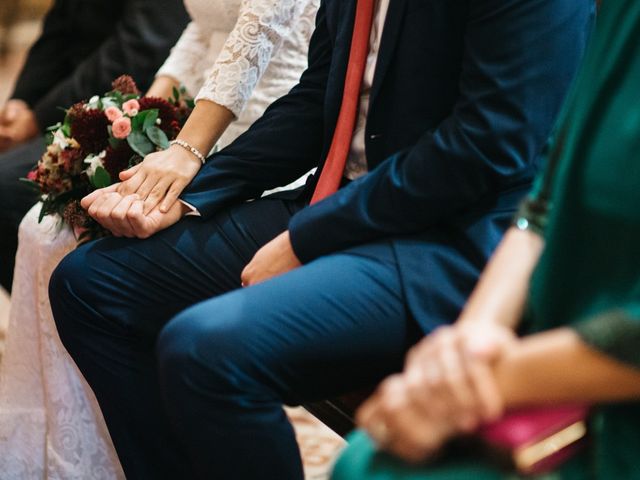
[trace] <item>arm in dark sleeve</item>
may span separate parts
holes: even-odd
[[[203,217],[211,216],[228,204],[256,197],[266,190],[291,182],[318,164],[323,149],[324,121],[324,101],[332,51],[331,41],[327,27],[325,8],[322,3],[317,17],[316,28],[310,43],[308,68],[303,74],[299,83],[286,95],[272,104],[261,118],[233,143],[219,153],[212,156],[180,198],[197,209]]]
[[[591,1],[553,0],[470,1],[459,99],[450,116],[433,132],[426,132],[414,147],[397,153],[369,173],[325,200],[301,211],[293,217],[289,227],[294,250],[304,263],[322,255],[387,236],[422,231],[439,222],[471,208],[487,195],[494,195],[519,179],[530,177],[534,163],[542,151],[566,92],[574,77],[585,46],[595,8]],[[316,241],[321,232],[323,242]]]
[[[16,86],[11,98],[23,100],[32,107],[49,90],[69,73],[67,64],[68,44],[72,37],[68,24],[68,16],[69,4],[63,0],[57,0],[45,17],[41,34],[30,50],[25,63],[16,82]]]
[[[130,75],[139,82],[141,88],[146,88],[164,59],[186,25],[188,18],[181,0],[133,0],[126,2],[122,16],[113,29],[113,33],[102,43],[98,49],[85,59],[71,72],[51,88],[45,95],[32,105],[40,126],[45,127],[59,119],[58,107],[67,107],[78,101],[109,90],[112,80],[123,74]]]
[[[606,312],[588,320],[577,323],[572,326],[584,342],[588,345],[617,360],[635,367],[640,367],[640,318],[638,310],[634,313],[623,309]]]

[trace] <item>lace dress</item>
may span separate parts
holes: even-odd
[[[320,0],[188,0],[184,2],[192,20],[157,75],[170,76],[184,85],[190,94],[196,96],[196,100],[206,99],[228,108],[237,118],[224,134],[218,143],[221,148],[228,144],[251,125],[273,101],[287,93],[297,82],[307,63],[308,42],[315,25],[315,18]]]
[[[72,233],[51,216],[38,224],[40,206],[36,205],[25,217],[20,227],[11,312],[4,354],[0,363],[0,480],[54,479],[71,480],[124,478],[107,430],[93,394],[61,344],[55,328],[48,300],[48,284],[51,273],[62,258],[76,246]],[[297,81],[307,63],[306,53],[319,0],[186,0],[186,5],[193,19],[159,73],[175,77],[200,99],[212,100],[230,109],[237,117],[218,144],[224,146],[245,130],[273,100],[286,93]]]

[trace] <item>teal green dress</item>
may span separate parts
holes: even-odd
[[[585,63],[560,121],[547,167],[516,220],[516,227],[537,229],[545,238],[545,250],[532,278],[527,316],[523,321],[525,332],[531,333],[568,325],[575,329],[588,344],[623,362],[640,367],[640,0],[605,0]],[[544,477],[551,479],[576,479],[629,480],[640,479],[640,402],[598,408],[591,417],[591,445],[555,472]],[[350,445],[336,466],[333,480],[426,480],[519,478],[515,475],[500,471],[487,460],[470,452],[463,457],[445,458],[432,465],[414,467],[376,451],[367,436],[358,432],[350,440]]]

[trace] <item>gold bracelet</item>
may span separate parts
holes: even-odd
[[[200,160],[203,165],[206,163],[206,159],[202,153],[196,148],[187,142],[180,139],[176,139],[169,142],[170,146],[174,145],[178,145],[185,149],[191,153]]]

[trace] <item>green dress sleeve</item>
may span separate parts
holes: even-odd
[[[640,367],[640,315],[623,309],[615,309],[578,323],[571,326],[586,344],[615,359],[635,367]]]

